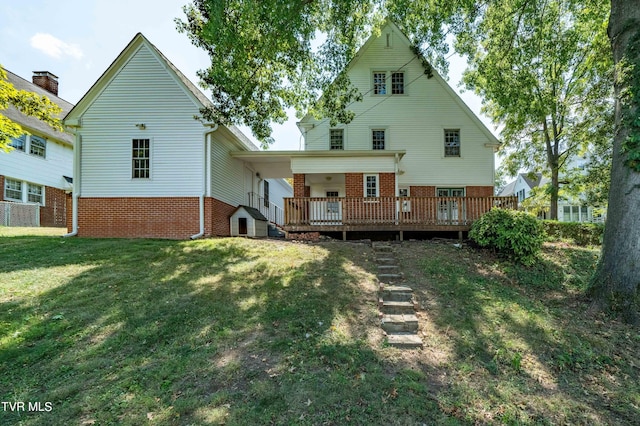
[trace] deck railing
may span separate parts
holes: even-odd
[[[248,205],[260,211],[268,220],[271,223],[281,226],[284,224],[284,214],[283,209],[275,204],[270,202],[263,197],[258,194],[250,191],[247,195],[248,197]]]
[[[284,198],[284,226],[365,225],[425,225],[432,226],[469,225],[493,207],[517,209],[517,197],[371,197],[367,198],[353,197],[306,197],[302,198]]]

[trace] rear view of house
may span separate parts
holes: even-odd
[[[230,236],[230,217],[238,205],[260,203],[260,211],[275,224],[282,215],[282,197],[291,194],[291,187],[282,180],[266,181],[244,161],[229,157],[229,151],[256,151],[256,147],[235,127],[203,122],[193,118],[200,115],[200,109],[210,105],[210,101],[153,45],[141,34],[137,34],[117,58],[66,117],[65,124],[75,135],[73,218],[70,235],[98,237],[138,237],[182,239],[216,235]]]
[[[73,138],[71,134],[55,130],[37,118],[25,115],[12,106],[2,113],[18,124],[27,132],[11,142],[13,149],[9,152],[0,151],[0,225],[9,226],[36,226],[65,227],[67,218],[66,203],[66,193],[72,189]],[[7,70],[7,79],[16,89],[29,91],[48,98],[62,109],[62,117],[74,106],[58,97],[58,77],[48,71],[35,71],[32,77],[32,81],[28,81]]]

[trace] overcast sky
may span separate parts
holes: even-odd
[[[189,0],[0,0],[0,62],[5,68],[30,81],[33,71],[48,71],[59,77],[59,97],[75,104],[88,90],[136,34],[140,31],[175,65],[193,82],[197,84],[196,71],[207,67],[208,56],[190,43],[186,35],[177,33],[174,18],[184,18],[182,8]],[[274,136],[276,143],[269,149],[288,150],[299,150],[300,133],[295,125],[296,117],[292,114],[287,124],[274,126]],[[465,63],[452,59],[449,76],[451,86],[459,93],[458,82]],[[480,100],[468,91],[462,94],[463,99],[479,116]],[[480,116],[490,130],[495,132],[487,118]],[[246,135],[255,141],[249,130],[241,126]]]

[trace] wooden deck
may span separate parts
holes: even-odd
[[[284,229],[289,232],[305,232],[398,231],[468,231],[472,223],[493,207],[517,209],[518,205],[517,197],[377,197],[373,198],[343,197],[330,198],[324,197],[307,197],[303,198],[284,198]]]

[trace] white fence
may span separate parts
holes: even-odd
[[[4,202],[0,201],[0,225],[3,226],[26,227],[40,227],[40,204],[35,204]]]

